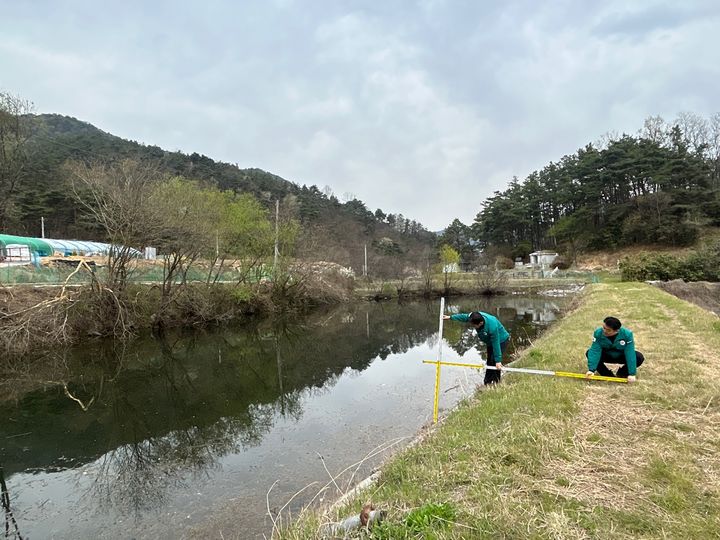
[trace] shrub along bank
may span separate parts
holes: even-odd
[[[647,356],[635,385],[509,374],[498,387],[484,390],[443,419],[426,439],[397,456],[383,468],[377,483],[328,516],[306,516],[276,536],[284,539],[315,538],[322,522],[357,513],[366,500],[389,513],[384,524],[373,529],[370,538],[424,538],[447,539],[490,538],[717,538],[720,522],[720,384],[715,374],[720,366],[720,321],[705,311],[646,284],[631,283],[590,285],[581,305],[517,358],[516,365],[584,372],[584,354],[594,330],[608,314],[616,315],[634,331],[638,348]]]
[[[331,272],[314,272],[310,270],[291,278],[284,274],[271,281],[256,283],[216,283],[190,282],[173,284],[171,289],[160,284],[130,284],[113,289],[99,281],[79,286],[34,287],[30,286],[0,287],[0,358],[6,363],[14,363],[26,356],[38,354],[51,347],[79,343],[90,338],[99,337],[126,339],[151,330],[159,332],[167,328],[202,326],[226,323],[283,311],[303,310],[319,305],[347,301],[351,295],[353,281]]]
[[[709,247],[705,247],[683,256],[664,253],[641,253],[637,256],[623,258],[619,263],[622,279],[626,281],[644,281],[653,280],[668,281],[676,279],[681,279],[687,281],[705,281],[716,282],[720,281],[720,244]]]

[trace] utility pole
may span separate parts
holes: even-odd
[[[365,242],[364,247],[364,259],[363,272],[363,276],[367,277],[368,272],[367,255],[367,245]]]
[[[281,413],[285,414],[285,400],[283,384],[282,365],[280,347],[280,341],[276,333],[275,337],[276,357],[277,368],[278,372],[278,378],[280,394],[281,402]]]
[[[45,239],[45,232],[44,217],[41,217],[41,238]]]
[[[273,270],[273,274],[275,274],[275,269],[276,269],[279,252],[279,200],[276,200],[276,204],[275,227],[275,236],[274,255]]]

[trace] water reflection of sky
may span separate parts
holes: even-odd
[[[49,538],[168,538],[231,535],[260,539],[270,528],[266,506],[267,491],[274,512],[301,489],[316,481],[288,507],[296,512],[330,480],[325,467],[334,475],[376,449],[417,433],[419,427],[431,420],[435,367],[421,362],[437,357],[437,315],[429,305],[399,308],[369,305],[364,309],[336,316],[338,329],[309,327],[292,335],[293,346],[264,339],[258,359],[245,353],[243,362],[256,366],[253,374],[242,371],[220,371],[217,379],[203,380],[210,370],[239,358],[237,347],[212,353],[212,363],[197,364],[184,348],[179,356],[192,377],[170,377],[181,393],[172,395],[184,413],[182,402],[190,399],[188,392],[211,392],[192,407],[232,412],[232,386],[229,376],[252,377],[266,394],[272,385],[284,386],[271,401],[247,402],[240,419],[233,413],[215,417],[206,425],[184,424],[182,428],[161,432],[146,432],[147,417],[134,428],[146,437],[106,449],[101,456],[73,469],[17,472],[7,478],[13,508],[23,536]],[[557,306],[547,307],[547,301],[528,302],[510,298],[516,305],[480,306],[498,312],[514,334],[531,333],[540,313],[549,319]],[[479,371],[460,368],[442,368],[440,411],[473,393],[482,376]],[[453,328],[446,327],[443,359],[476,363],[481,357],[471,332],[457,322]],[[292,384],[314,366],[298,348],[306,347],[306,355],[339,353],[319,364],[325,376],[312,375],[313,384]],[[356,482],[387,455],[385,451],[352,474],[353,470],[336,481],[344,491],[351,474]],[[68,422],[88,421],[100,411],[91,409],[87,414],[68,418]],[[329,488],[317,498],[334,499],[338,491]],[[363,359],[363,354],[381,350],[385,352]],[[211,395],[216,386],[223,399]],[[247,352],[249,345],[240,341],[240,347]],[[108,418],[99,416],[96,421],[109,422]],[[474,309],[461,303],[458,309]]]

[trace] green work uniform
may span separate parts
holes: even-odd
[[[492,347],[493,356],[496,363],[502,363],[502,353],[501,344],[509,339],[510,335],[499,320],[495,317],[485,312],[478,312],[484,318],[485,322],[484,326],[476,330],[479,339],[487,345]],[[469,313],[456,314],[451,315],[450,319],[461,322],[469,322],[470,317]]]
[[[625,363],[627,366],[628,374],[632,376],[636,376],[637,362],[633,333],[622,326],[613,340],[604,335],[602,328],[597,328],[593,335],[593,342],[587,354],[588,362],[588,370],[594,372],[598,367],[603,352],[610,357],[614,359],[621,359],[624,355]]]

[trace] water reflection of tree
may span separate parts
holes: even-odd
[[[148,411],[139,407],[123,392],[115,388],[110,396],[115,424],[124,426],[124,433],[132,434],[132,440],[105,453],[97,463],[95,478],[89,493],[91,500],[98,502],[101,508],[110,508],[139,516],[145,511],[166,505],[169,492],[188,485],[199,475],[204,475],[217,466],[220,458],[230,453],[239,453],[242,448],[257,445],[271,428],[278,411],[279,404],[248,406],[242,414],[230,417],[221,417],[208,424],[182,427],[158,436],[147,421]],[[164,342],[161,347],[163,360],[159,371],[164,381],[165,401],[181,412],[180,416],[185,416],[187,393],[198,391],[182,359],[177,358],[174,349],[179,343]],[[297,414],[299,398],[291,394],[286,400],[286,413]],[[185,344],[179,349],[186,352],[194,350],[193,344]]]
[[[170,489],[187,486],[188,476],[203,474],[217,465],[218,458],[230,452],[239,450],[236,440],[237,428],[219,423],[207,429],[190,428],[176,431],[165,436],[149,438],[120,446],[106,453],[98,463],[94,481],[89,494],[94,502],[99,503],[101,509],[105,507],[138,516],[147,510],[165,505]]]
[[[494,310],[511,334],[511,342],[508,352],[511,354],[516,350],[532,345],[532,341],[548,323],[534,321],[532,315],[521,309],[506,306]],[[457,324],[445,325],[444,336],[451,348],[461,356],[467,352],[474,349],[482,356],[486,354],[486,345],[479,340],[474,330],[465,325]],[[532,302],[525,298],[525,303],[531,303],[537,311],[544,313],[557,313],[560,309],[553,304],[545,302],[539,306],[537,301]]]
[[[228,329],[213,333],[180,333],[143,347],[132,345],[125,350],[102,346],[71,360],[71,371],[75,370],[74,387],[98,398],[86,413],[58,398],[42,402],[28,422],[42,423],[49,441],[36,441],[52,453],[73,456],[75,466],[90,458],[95,462],[85,471],[94,478],[85,504],[136,516],[166,504],[172,492],[190,487],[194,481],[217,467],[221,457],[260,443],[279,417],[297,421],[303,414],[303,404],[310,395],[327,392],[351,368],[359,372],[367,368],[380,354],[401,353],[426,341],[434,332],[435,319],[423,304],[401,306],[378,306],[368,315],[367,306],[345,306],[332,313],[325,313],[300,321],[278,319],[242,333]],[[56,426],[48,420],[62,410],[63,422]],[[20,467],[25,458],[18,452],[15,467]]]
[[[468,351],[474,349],[483,354],[485,353],[485,347],[481,345],[474,330],[470,329],[463,329],[453,341],[450,341],[450,345],[453,350],[462,356]]]
[[[268,431],[273,424],[275,413],[271,408],[256,407],[249,412],[252,431],[248,429],[247,420],[224,418],[208,426],[180,429],[163,436],[153,436],[120,446],[106,453],[91,470],[95,476],[89,495],[94,504],[98,503],[101,509],[109,508],[138,517],[146,511],[166,505],[170,491],[189,486],[198,476],[207,476],[210,470],[217,468],[219,460],[222,456],[240,451],[243,446],[254,445],[262,438],[261,432]]]
[[[11,501],[8,489],[6,484],[3,467],[0,466],[0,497],[4,513],[5,521],[5,538],[8,539],[12,538],[13,539],[22,540],[23,538],[20,532],[19,527],[11,507]]]

